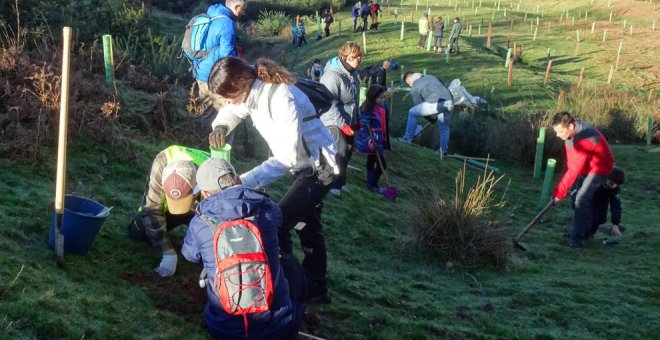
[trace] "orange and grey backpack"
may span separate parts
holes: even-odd
[[[274,291],[272,273],[265,250],[261,233],[255,222],[258,210],[253,215],[220,223],[216,223],[210,218],[200,215],[212,231],[216,269],[216,273],[210,273],[215,276],[213,288],[216,293],[225,312],[231,315],[242,315],[244,320],[245,333],[247,337],[247,315],[264,312],[269,310],[274,298]]]

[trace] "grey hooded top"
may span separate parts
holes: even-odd
[[[356,122],[359,111],[358,97],[360,84],[356,76],[350,73],[346,69],[341,63],[338,57],[334,57],[327,62],[322,76],[320,81],[332,94],[334,98],[332,107],[326,112],[322,114],[320,118],[325,126],[336,126],[341,128],[344,125],[352,125]]]

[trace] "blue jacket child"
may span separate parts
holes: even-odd
[[[625,174],[622,168],[614,167],[612,171],[608,176],[605,183],[597,189],[593,199],[592,220],[592,226],[587,232],[587,238],[592,237],[597,231],[600,225],[606,223],[609,208],[611,214],[612,232],[613,236],[618,236],[621,232],[621,222],[622,210],[621,201],[619,197],[620,187],[623,183]]]
[[[268,196],[260,192],[241,185],[237,185],[211,195],[200,203],[187,231],[182,249],[182,255],[191,262],[202,262],[208,274],[209,282],[206,286],[208,299],[204,311],[204,317],[208,331],[214,338],[229,339],[244,339],[246,329],[249,339],[295,339],[299,321],[304,311],[304,306],[293,302],[290,297],[288,283],[280,263],[278,238],[277,234],[282,220],[281,210]],[[202,219],[201,215],[218,223],[249,216],[256,214],[256,224],[260,229],[274,284],[274,298],[269,311],[247,315],[247,326],[242,316],[229,314],[225,312],[213,287],[213,279],[216,268],[213,241],[213,234],[210,228]]]

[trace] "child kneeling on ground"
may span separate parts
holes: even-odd
[[[615,166],[602,186],[598,188],[593,198],[592,219],[592,223],[591,227],[587,232],[586,238],[588,239],[594,236],[598,230],[599,226],[607,221],[608,210],[610,211],[611,217],[612,227],[610,231],[611,236],[616,237],[620,236],[624,228],[620,225],[622,213],[621,201],[619,197],[620,187],[624,182],[625,176],[624,170]]]

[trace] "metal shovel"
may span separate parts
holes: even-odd
[[[532,227],[536,225],[546,212],[554,205],[554,201],[552,199],[532,220],[517,236],[513,238],[513,246],[518,249],[524,251],[528,250],[524,246],[519,243],[524,236]]]

